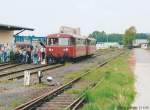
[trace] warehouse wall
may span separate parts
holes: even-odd
[[[13,31],[0,30],[0,44],[7,44],[7,42],[10,46],[14,41],[12,40],[14,39],[13,36]]]

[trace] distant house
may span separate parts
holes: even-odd
[[[141,47],[142,44],[145,44],[143,45],[148,44],[148,40],[146,39],[135,39],[133,42],[133,46],[137,46]]]
[[[98,49],[105,49],[113,47],[119,48],[123,48],[122,47],[118,42],[97,42],[96,47]]]
[[[146,49],[148,48],[148,43],[143,43],[142,45],[141,43],[141,48]]]

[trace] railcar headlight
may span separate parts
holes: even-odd
[[[49,51],[53,51],[53,49],[49,48]]]
[[[51,48],[49,48],[49,51],[51,51]]]
[[[68,51],[68,48],[66,48],[66,51]]]
[[[68,48],[64,48],[66,49],[63,49],[63,51],[68,51]]]

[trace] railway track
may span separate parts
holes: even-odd
[[[87,71],[80,76],[63,85],[56,89],[54,89],[54,90],[40,96],[26,103],[19,106],[20,107],[15,108],[15,110],[55,110],[70,109],[72,110],[74,107],[74,110],[83,104],[84,100],[84,98],[82,97],[77,97],[76,95],[72,94],[67,94],[63,91],[65,91],[72,88],[75,83],[79,82],[81,78],[85,76],[89,73],[93,71],[93,69],[95,69],[103,66],[109,62],[113,59],[119,56],[124,53],[120,53],[114,57],[108,59],[104,62],[102,63],[97,65],[97,66],[92,69]]]
[[[9,63],[2,63],[1,62],[0,67],[11,64]]]
[[[2,68],[0,68],[0,72],[1,71],[15,67],[22,65],[24,64],[11,64],[10,63],[2,65]],[[0,67],[1,67],[1,66],[0,65]]]
[[[80,110],[86,102],[86,100],[84,94],[80,96],[74,100],[71,104],[67,106],[64,110]],[[105,79],[105,75],[103,75],[101,79],[99,81],[95,82],[88,87],[88,89],[94,89],[95,88],[102,83]],[[100,66],[102,66],[114,59],[119,56],[123,54],[124,53],[126,52],[122,52],[116,56],[111,58],[106,61],[108,62],[102,63],[104,64]],[[49,110],[47,109],[39,109],[42,110]]]
[[[48,65],[44,65],[40,66],[42,65],[39,66],[28,68],[15,71],[6,72],[6,71],[3,72],[3,70],[5,70],[15,67],[20,66],[18,65],[23,65],[21,64],[17,64],[9,65],[12,63],[4,63],[6,64],[1,64],[0,67],[3,66],[7,65],[6,66],[8,67],[0,68],[1,73],[0,74],[0,81],[7,80],[18,79],[24,77],[23,71],[24,72],[26,70],[30,71],[29,70],[31,71],[31,75],[32,74],[38,73],[36,72],[39,70],[44,71],[48,70],[62,66],[63,65],[58,65],[55,67],[49,67]],[[94,57],[99,56],[102,54],[98,55],[100,54],[96,54]],[[38,70],[36,70],[37,68]]]
[[[13,67],[16,67],[21,64],[14,64],[14,65],[0,69],[1,73],[0,74],[0,81],[6,80],[10,80],[15,79],[23,78],[24,76],[23,72],[27,70],[29,71],[30,69],[32,75],[33,74],[37,73],[38,70],[44,71],[48,70],[62,66],[63,65],[58,65],[55,67],[51,66],[53,67],[46,65],[41,65],[43,66],[39,65],[41,66],[32,67],[27,69],[23,69],[16,71],[5,72],[5,70],[3,73],[2,69],[3,70],[9,69]],[[96,54],[95,57],[100,55]]]
[[[85,96],[83,93],[82,95],[75,99],[71,104],[64,108],[66,109],[63,110],[79,110],[82,106],[83,108],[83,106],[86,102]],[[94,84],[89,85],[87,89],[94,89],[95,88],[102,83],[105,79],[106,74],[105,76],[104,74],[101,79],[99,81],[92,83]]]
[[[58,64],[54,65],[42,65],[34,67],[29,68],[27,69],[23,69],[16,71],[5,73],[0,74],[0,81],[6,80],[10,80],[22,78],[24,77],[24,73],[22,72],[26,71],[30,71],[31,73],[29,74],[33,75],[31,74],[35,74],[39,71],[44,71],[57,68],[63,66],[62,64]]]

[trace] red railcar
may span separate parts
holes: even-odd
[[[87,38],[87,55],[93,55],[95,53],[96,49],[96,40],[93,38]]]
[[[63,61],[67,59],[74,59],[85,56],[94,54],[94,53],[96,49],[95,45],[96,43],[95,44],[95,39],[85,37],[77,35],[66,34],[62,33],[57,33],[59,34],[51,34],[47,36],[46,54],[47,56],[48,61],[51,60],[58,60],[56,61],[60,60]]]

